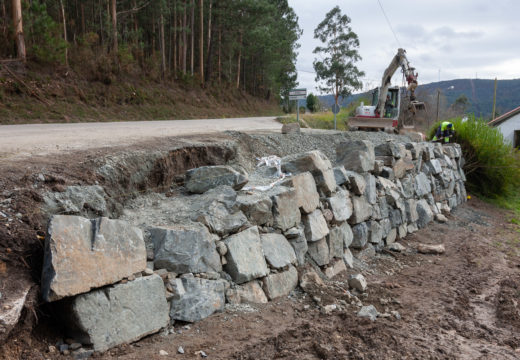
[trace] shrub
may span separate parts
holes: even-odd
[[[454,124],[455,132],[454,141],[461,145],[465,161],[463,168],[467,178],[466,187],[472,192],[491,198],[503,197],[513,195],[520,184],[520,153],[509,144],[505,143],[502,135],[498,128],[489,127],[486,122],[471,116],[465,122],[459,118],[449,120]],[[440,123],[433,124],[428,133],[428,139],[432,138]]]

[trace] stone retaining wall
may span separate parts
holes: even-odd
[[[75,338],[99,351],[140,338],[161,329],[174,320],[195,322],[224,309],[225,302],[234,303],[246,302],[261,303],[289,294],[300,283],[297,268],[309,263],[320,268],[329,278],[353,266],[352,249],[378,251],[435,220],[445,221],[445,215],[466,199],[461,146],[424,143],[399,143],[390,141],[375,145],[365,140],[349,140],[337,145],[335,165],[319,150],[283,157],[281,170],[291,175],[268,191],[255,190],[254,186],[241,190],[249,176],[228,166],[214,166],[189,170],[185,180],[185,189],[194,193],[171,198],[162,197],[163,216],[155,217],[153,223],[144,223],[138,211],[119,220],[100,219],[91,220],[76,216],[57,215],[50,219],[42,279],[44,299],[50,301],[61,299],[69,319],[67,325]],[[364,279],[354,275],[351,286],[365,291]],[[260,171],[264,174],[277,172]]]

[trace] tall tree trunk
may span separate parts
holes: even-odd
[[[207,51],[209,54],[211,41],[212,29],[212,6],[213,0],[209,0],[208,21],[208,27],[207,46]]]
[[[222,63],[221,58],[222,52],[221,53],[222,34],[221,25],[220,21],[220,17],[219,16],[218,44],[218,82],[219,86],[221,85],[222,71]]]
[[[15,34],[15,40],[17,51],[17,55],[24,63],[26,60],[26,52],[24,36],[23,32],[22,11],[21,0],[12,0],[12,12],[13,22]]]
[[[177,6],[176,0],[173,0],[173,76],[175,79],[177,72],[177,10],[176,6]]]
[[[85,13],[85,9],[84,4],[85,3],[81,2],[81,13],[82,31],[82,35],[84,35],[86,34],[86,30]]]
[[[187,1],[189,0],[185,0],[184,3],[183,24],[182,36],[183,38],[182,44],[183,48],[182,55],[182,70],[184,74],[186,73],[187,69]]]
[[[160,20],[160,36],[161,56],[161,68],[162,78],[164,79],[166,72],[166,62],[165,45],[164,24],[164,17],[161,11]]]
[[[8,19],[6,7],[6,1],[2,1],[2,8],[1,6],[2,12],[2,33],[4,38],[6,38],[7,34],[7,30],[8,28],[7,23],[8,25]]]
[[[194,18],[195,10],[195,0],[191,0],[191,25],[190,23],[191,30],[191,45],[190,62],[191,68],[190,66],[192,76],[194,73],[194,68],[195,40],[195,16]]]
[[[118,41],[117,20],[117,11],[116,0],[110,0],[111,2],[111,7],[112,27],[113,47],[113,51],[115,56],[117,56],[118,52]]]
[[[240,30],[239,43],[239,50],[237,62],[237,70],[236,85],[236,89],[239,89],[240,83],[241,64],[242,46],[243,36],[241,31]]]
[[[203,18],[203,10],[204,10],[203,6],[204,2],[203,0],[199,0],[199,12],[200,22],[199,37],[200,41],[199,52],[199,63],[200,71],[199,69],[201,87],[204,87],[204,39]]]
[[[67,31],[66,22],[65,11],[64,7],[63,0],[59,0],[61,12],[63,27],[63,35],[66,46],[64,50],[65,61],[65,65],[68,69],[69,65],[68,60],[68,50]]]

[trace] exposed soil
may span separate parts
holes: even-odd
[[[357,269],[339,275],[312,296],[299,289],[288,297],[263,305],[245,305],[228,307],[226,311],[194,324],[174,323],[174,334],[156,334],[133,344],[121,346],[105,353],[93,355],[95,359],[199,359],[203,350],[211,359],[520,359],[520,316],[518,304],[520,300],[520,227],[509,222],[510,213],[473,198],[453,212],[446,224],[434,223],[400,241],[407,249],[402,253],[361,254]],[[71,184],[90,184],[107,180],[92,171],[100,158],[116,152],[164,150],[191,143],[209,142],[220,149],[213,158],[203,157],[195,150],[179,164],[175,150],[166,158],[158,156],[153,166],[171,168],[168,163],[177,159],[176,170],[150,179],[142,188],[160,187],[190,167],[213,163],[233,161],[235,154],[227,147],[229,134],[210,138],[164,139],[129,148],[92,150],[46,157],[35,157],[21,161],[4,161],[0,167],[0,210],[15,220],[8,222],[0,218],[0,292],[14,283],[20,274],[32,272],[35,282],[39,276],[43,230],[45,225],[43,215],[39,213],[40,193],[45,189],[54,191]],[[24,311],[24,325],[16,329],[0,350],[0,359],[59,359],[67,357],[47,351],[63,335],[53,322],[50,309],[36,305]],[[373,304],[381,314],[390,314],[373,321],[357,317],[358,307],[347,303],[350,295],[344,291],[348,274],[360,272],[366,276],[369,286],[367,293],[357,295],[364,305]],[[414,250],[418,243],[446,244],[445,255],[421,255]],[[136,183],[122,184],[118,191],[137,190]],[[129,161],[127,169],[121,169],[120,176],[134,173]],[[323,306],[336,304],[338,309],[326,314]],[[159,350],[165,350],[170,356],[159,356]],[[39,173],[44,175],[45,181],[38,180]],[[2,207],[8,197],[11,205]],[[185,354],[177,354],[181,345]],[[32,326],[37,317],[38,326]]]

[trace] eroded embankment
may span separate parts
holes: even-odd
[[[407,138],[378,134],[353,134],[248,135],[231,133],[225,142],[157,151],[139,151],[104,157],[93,161],[97,184],[70,186],[43,194],[45,214],[52,216],[46,242],[45,272],[43,278],[44,298],[55,302],[54,308],[71,316],[61,323],[70,329],[64,332],[86,347],[101,351],[121,343],[135,340],[168,326],[171,321],[196,321],[224,308],[224,303],[263,302],[288,294],[298,285],[312,293],[312,284],[343,271],[351,271],[350,289],[353,307],[359,302],[356,296],[364,291],[366,283],[352,268],[357,252],[368,254],[388,248],[399,249],[395,241],[437,219],[465,200],[461,153],[458,147],[411,143]],[[275,167],[255,167],[257,156],[282,155],[281,170],[292,175],[265,192],[257,189],[278,179]],[[199,169],[201,165],[231,165]],[[95,219],[100,216],[106,216],[120,220]],[[372,141],[352,140],[361,136]]]

